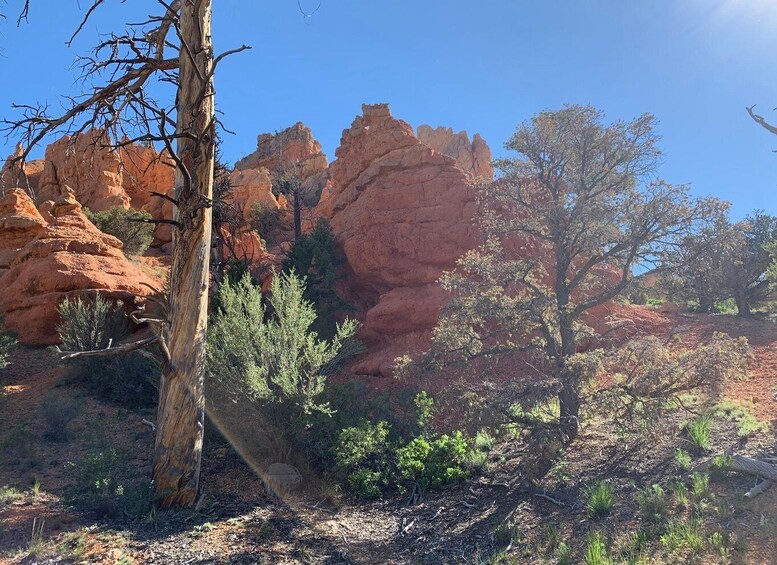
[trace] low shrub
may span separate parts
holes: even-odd
[[[88,392],[98,398],[132,408],[152,406],[157,398],[158,381],[160,370],[154,362],[137,352],[119,356],[85,356],[71,360],[70,377],[83,385]],[[64,299],[59,308],[61,323],[58,329],[62,349],[68,351],[88,351],[104,349],[111,343],[116,344],[128,335],[130,327],[121,302],[112,302],[97,294],[89,298]]]
[[[10,354],[17,345],[17,342],[13,334],[5,329],[2,323],[2,319],[0,317],[0,369],[7,367],[9,363],[8,359]]]
[[[89,393],[97,398],[131,409],[152,407],[158,399],[158,388],[161,371],[157,364],[137,352],[133,352],[119,356],[85,358],[74,363],[71,374]]]
[[[99,212],[92,212],[85,208],[84,212],[88,219],[102,232],[113,236],[122,241],[124,253],[128,255],[142,255],[146,252],[153,240],[154,225],[145,221],[152,218],[151,214],[145,211],[139,211],[118,206],[108,210]]]
[[[61,322],[57,329],[63,351],[92,351],[106,348],[112,342],[116,342],[128,335],[130,327],[121,301],[114,302],[104,298],[99,292],[91,296],[83,298],[77,297],[73,299],[65,298],[57,309],[61,318]]]
[[[57,442],[63,442],[68,440],[70,436],[69,424],[78,415],[78,404],[74,399],[67,397],[49,395],[44,402],[44,414],[46,429],[44,434],[47,439]]]
[[[396,453],[397,467],[401,479],[415,485],[423,492],[430,488],[434,488],[466,478],[469,474],[466,464],[469,444],[460,431],[456,431],[450,435],[444,434],[434,439],[427,439],[423,437],[414,438],[405,446],[398,449]]]
[[[427,393],[418,393],[414,399],[418,428],[408,441],[399,436],[387,421],[373,423],[365,419],[356,426],[343,429],[339,435],[336,450],[336,467],[345,479],[350,493],[357,497],[375,498],[388,491],[403,492],[412,487],[414,493],[420,493],[468,477],[477,467],[478,458],[473,458],[473,452],[481,453],[487,458],[487,452],[473,447],[473,443],[460,431],[454,431],[449,434],[435,434],[428,427],[430,415],[434,411],[433,402]]]
[[[126,470],[126,462],[115,448],[90,455],[76,463],[69,463],[68,466],[75,477],[75,484],[65,491],[65,501],[75,507],[101,516],[116,517],[122,514],[132,517],[137,517],[147,514],[152,504],[151,485],[145,482],[134,482],[128,481]]]

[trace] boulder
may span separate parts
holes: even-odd
[[[149,295],[163,286],[159,279],[130,262],[121,251],[122,243],[118,239],[100,232],[86,217],[72,190],[65,186],[50,208],[52,221],[15,254],[9,269],[0,276],[0,311],[8,328],[15,332],[22,343],[33,345],[50,345],[58,342],[56,329],[60,321],[57,308],[65,297],[75,297],[98,291],[109,297],[131,303],[136,297]]]

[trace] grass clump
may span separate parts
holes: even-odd
[[[605,537],[600,531],[596,531],[588,536],[584,554],[584,563],[587,565],[609,565],[611,562],[609,557]]]
[[[677,448],[674,453],[674,461],[678,468],[683,471],[690,470],[693,460],[690,454],[686,451],[680,448]]]
[[[599,481],[586,488],[584,492],[586,499],[586,509],[590,517],[602,517],[608,515],[611,511],[615,503],[613,487],[605,481]]]
[[[696,498],[700,498],[704,496],[708,491],[709,487],[709,475],[697,473],[693,473],[691,476],[691,491]]]
[[[770,428],[769,423],[758,420],[754,413],[754,408],[752,403],[745,403],[734,400],[727,399],[720,402],[712,409],[712,414],[717,417],[724,418],[737,424],[737,435],[741,438],[749,437],[757,433],[767,433]]]
[[[123,252],[128,255],[143,255],[148,249],[153,240],[154,225],[148,222],[153,217],[150,213],[117,206],[108,210],[97,212],[92,212],[85,207],[83,211],[88,218],[101,232],[114,236],[123,243]]]
[[[23,493],[17,489],[6,485],[7,486],[0,487],[0,509],[10,505],[15,501],[23,497]]]
[[[659,484],[656,484],[639,491],[635,494],[635,499],[643,516],[651,521],[659,521],[665,517],[669,508],[669,501],[665,490]]]
[[[700,553],[704,547],[705,540],[699,523],[694,520],[677,520],[669,523],[666,533],[660,537],[660,543],[668,552],[672,553],[682,551],[689,551],[693,553]]]
[[[703,451],[709,450],[711,437],[712,419],[708,414],[704,414],[687,422],[685,427],[690,440],[694,446]]]

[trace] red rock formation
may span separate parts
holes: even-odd
[[[272,192],[272,181],[266,168],[257,169],[236,169],[230,175],[230,184],[231,188],[230,203],[240,211],[244,219],[248,220],[252,212],[256,206],[264,207],[277,210],[281,207]]]
[[[257,151],[238,161],[235,166],[236,171],[265,168],[271,175],[282,174],[296,174],[302,183],[302,191],[306,205],[314,207],[327,181],[328,173],[328,164],[326,156],[322,153],[320,143],[314,139],[310,128],[299,122],[276,134],[266,133],[259,135],[257,141]]]
[[[482,177],[488,179],[493,179],[494,172],[491,164],[492,158],[490,149],[484,140],[476,132],[471,143],[465,130],[454,134],[453,129],[443,127],[433,128],[427,125],[420,125],[417,130],[417,136],[420,141],[429,147],[443,154],[456,159],[459,167],[466,171],[470,172],[476,177]]]
[[[47,147],[45,154],[45,162],[36,201],[56,200],[64,186],[74,187],[76,200],[93,211],[101,211],[118,206],[126,208],[130,207],[130,199],[123,187],[120,159],[117,154],[104,147],[107,143],[100,132],[91,131],[76,137],[64,136]]]
[[[90,131],[76,137],[64,136],[47,147],[43,170],[36,195],[37,201],[55,200],[63,186],[74,187],[76,199],[84,206],[94,211],[102,211],[117,206],[140,209],[153,207],[152,191],[164,194],[174,186],[174,170],[169,159],[158,153],[154,147],[130,144],[114,151],[99,131]]]
[[[122,244],[118,239],[100,232],[82,213],[81,206],[70,189],[66,187],[51,208],[52,222],[18,252],[10,265],[10,269],[0,277],[0,313],[4,316],[7,327],[18,334],[21,343],[36,345],[49,345],[57,342],[56,328],[59,322],[57,307],[64,298],[78,296],[90,291],[98,290],[109,296],[131,300],[134,295],[147,295],[162,285],[160,281],[129,262],[121,251]]]
[[[121,148],[118,153],[121,164],[122,180],[122,186],[130,199],[130,205],[136,209],[143,209],[151,204],[152,200],[159,200],[150,193],[157,192],[164,195],[175,186],[174,178],[175,174],[174,164],[166,152],[160,153],[152,146],[147,146],[132,144]]]
[[[23,155],[24,147],[20,142],[16,147],[14,153],[7,158],[0,169],[0,195],[8,190],[20,187],[35,192],[38,188],[44,165],[44,160],[34,160],[21,164],[17,159]]]
[[[433,150],[418,140],[408,124],[392,117],[386,104],[363,105],[363,112],[343,134],[336,161],[330,167],[331,186],[324,192],[316,211],[331,221],[333,230],[345,253],[350,271],[346,283],[348,298],[359,309],[364,325],[360,335],[368,347],[368,353],[354,366],[357,373],[390,375],[394,358],[409,351],[425,347],[445,296],[436,282],[442,272],[453,267],[462,254],[476,245],[478,236],[473,219],[477,208],[471,174],[459,167],[454,159]]]
[[[20,250],[43,231],[47,224],[25,191],[17,188],[8,190],[0,199],[0,273],[8,269]]]

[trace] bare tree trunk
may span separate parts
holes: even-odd
[[[160,507],[191,506],[198,500],[204,419],[204,382],[208,292],[208,274],[211,239],[211,203],[214,175],[214,96],[212,80],[213,56],[211,32],[211,0],[189,0],[182,3],[180,18],[181,47],[177,126],[177,147],[176,198],[178,202],[175,218],[181,225],[174,231],[172,268],[170,278],[169,362],[163,371],[158,412],[156,446],[152,473],[157,503]]]
[[[738,294],[735,298],[735,300],[739,316],[747,317],[751,316],[751,312],[750,305],[745,294]]]
[[[566,361],[577,352],[577,348],[574,330],[570,319],[562,317],[560,321],[560,332],[562,352],[561,365],[558,369],[562,386],[559,392],[560,424],[563,432],[570,443],[577,437],[579,429],[579,415],[581,406],[580,393],[580,376],[565,366]]]

